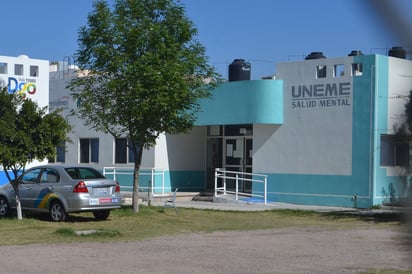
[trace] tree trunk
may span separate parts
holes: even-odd
[[[141,165],[143,152],[143,140],[140,141],[139,144],[134,143],[133,139],[132,142],[132,147],[133,151],[135,154],[134,170],[133,175],[133,192],[132,201],[133,211],[137,213],[139,212],[139,173]]]
[[[22,214],[22,210],[20,201],[19,196],[19,184],[21,184],[17,181],[18,175],[18,170],[12,168],[12,171],[14,175],[14,178],[12,179],[9,174],[8,171],[9,169],[3,165],[3,169],[5,170],[6,177],[7,177],[9,181],[12,186],[15,193],[16,206],[17,214],[17,218],[18,220],[22,220],[23,219]]]
[[[140,164],[136,163],[138,162],[136,160],[134,165],[133,182],[133,194],[132,199],[133,211],[137,213],[139,212],[139,189],[139,176]]]
[[[18,220],[22,220],[23,219],[22,214],[22,210],[20,201],[19,196],[20,195],[16,195],[16,204],[17,214],[17,218]]]

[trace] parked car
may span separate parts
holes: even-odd
[[[43,165],[29,169],[17,178],[20,182],[19,189],[19,193],[22,209],[26,211],[44,212],[49,214],[52,221],[65,221],[68,213],[81,212],[93,212],[95,218],[99,220],[104,220],[108,218],[112,209],[116,209],[121,207],[121,199],[119,183],[103,176],[100,172],[93,168],[85,166],[53,165]],[[16,208],[15,192],[11,184],[10,183],[0,186],[0,218],[10,214],[10,210]]]

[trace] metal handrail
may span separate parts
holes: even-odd
[[[164,170],[160,168],[148,168],[142,167],[139,171],[139,175],[150,175],[151,179],[148,186],[139,186],[138,191],[142,191],[151,192],[152,196],[160,193],[155,191],[160,189],[160,192],[163,196],[165,193],[164,174]],[[109,175],[113,175],[113,179],[116,180],[116,175],[133,175],[133,168],[127,167],[103,167],[103,176]],[[155,181],[156,176],[161,176],[161,186],[155,186],[157,185]],[[121,186],[124,188],[133,190],[133,186]],[[148,170],[148,172],[145,171]]]
[[[218,197],[219,195],[234,194],[236,200],[239,200],[239,196],[247,196],[254,197],[263,198],[265,206],[267,203],[267,175],[260,174],[254,173],[238,172],[234,171],[228,171],[223,168],[215,168],[215,197]],[[253,183],[262,183],[264,186],[264,190],[263,194],[251,193],[245,193],[239,191],[239,181],[249,181]],[[236,187],[235,186],[235,191],[231,191],[227,189],[227,179],[234,179]],[[218,180],[219,178],[223,180],[222,186],[218,186]],[[245,178],[245,176],[250,176],[250,178]]]

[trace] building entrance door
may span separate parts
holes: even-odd
[[[229,171],[252,173],[253,125],[248,124],[245,125],[208,126],[207,159],[206,191],[214,191],[215,181],[214,177],[216,168],[224,168]],[[240,192],[251,193],[251,182],[241,180],[238,191]],[[235,191],[236,187],[235,180],[226,180],[227,186],[231,191]],[[218,184],[222,184],[221,180]]]
[[[252,173],[252,149],[253,141],[251,137],[226,137],[224,144],[224,160],[223,167],[228,171],[232,171],[246,173]],[[251,181],[241,180],[239,182],[238,188],[238,192],[251,193],[252,189]],[[236,180],[229,180],[227,186],[228,190],[236,191]],[[251,179],[249,175],[239,175],[239,178],[247,179]]]

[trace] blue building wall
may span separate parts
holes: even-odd
[[[5,173],[6,172],[2,170],[1,172],[0,170],[0,185],[2,185],[8,183],[9,181]],[[14,176],[12,172],[9,172],[10,177],[13,178]]]
[[[213,95],[209,98],[201,100],[200,104],[202,112],[198,113],[195,125],[199,126],[206,125],[223,125],[246,124],[283,124],[283,81],[271,80],[251,80],[249,81],[243,81],[227,82],[222,84],[213,91]]]
[[[385,56],[376,56],[376,88],[377,95],[374,99],[374,103],[375,107],[374,112],[375,116],[374,123],[374,136],[373,134],[374,150],[373,169],[371,173],[373,174],[373,204],[380,204],[383,202],[390,202],[408,195],[410,186],[409,177],[400,175],[398,166],[398,172],[393,172],[394,167],[389,167],[381,166],[380,151],[382,134],[391,134],[393,130],[393,124],[388,122],[394,119],[394,114],[389,111],[389,101],[394,99],[402,93],[406,94],[411,88],[411,86],[404,87],[403,90],[391,90],[390,83],[394,81],[398,82],[403,80],[405,72],[401,70],[396,66],[392,66],[390,71],[390,62],[397,62],[397,59],[390,59]],[[405,109],[399,109],[402,114]]]

